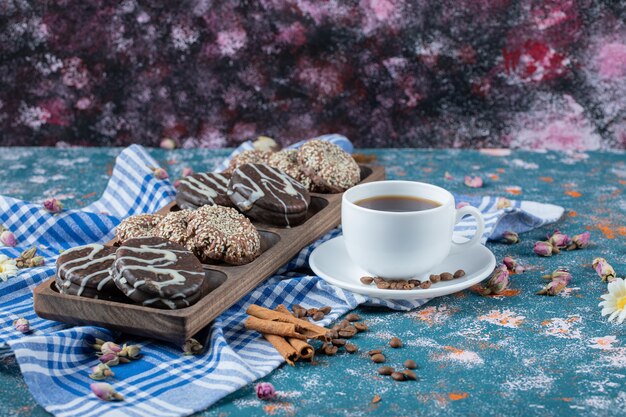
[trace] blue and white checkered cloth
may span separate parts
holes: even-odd
[[[302,251],[278,272],[219,317],[206,332],[209,349],[201,356],[183,356],[179,346],[143,339],[126,339],[122,341],[142,345],[143,359],[113,368],[116,376],[108,381],[126,398],[124,402],[110,403],[100,401],[90,391],[89,369],[99,363],[88,343],[94,338],[113,339],[116,335],[105,329],[93,327],[70,327],[64,324],[38,318],[34,313],[32,291],[34,287],[54,274],[54,262],[60,250],[92,242],[106,242],[113,237],[115,227],[123,218],[136,213],[153,212],[165,206],[174,198],[175,192],[169,181],[156,179],[149,168],[158,165],[142,147],[133,145],[119,154],[109,183],[101,199],[81,210],[67,210],[55,215],[45,212],[40,205],[0,196],[0,222],[20,236],[20,248],[0,248],[0,254],[16,257],[27,247],[38,246],[47,263],[43,267],[21,270],[18,276],[0,284],[0,347],[6,356],[14,353],[33,397],[48,411],[57,416],[151,416],[184,416],[205,409],[226,395],[271,372],[283,362],[282,357],[258,333],[245,330],[242,324],[247,306],[254,303],[270,308],[298,303],[308,308],[329,305],[334,309],[321,323],[327,325],[344,313],[363,303],[384,305],[397,310],[409,310],[421,306],[426,301],[396,302],[370,299],[332,286],[314,276],[303,276],[292,271],[306,267],[309,254],[321,243],[340,234],[340,230],[333,231]],[[498,199],[493,197],[474,199],[456,197],[481,209],[488,224],[484,238],[496,236],[504,230],[526,231],[557,220],[564,213],[561,207],[522,201],[505,210],[497,208]],[[33,332],[26,336],[14,330],[12,322],[19,317],[28,318]],[[352,152],[352,145],[344,136],[328,135],[322,138],[333,142]],[[459,224],[458,235],[471,235],[474,225],[469,221]],[[252,147],[247,142],[234,153]]]

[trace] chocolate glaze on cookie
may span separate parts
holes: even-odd
[[[181,299],[189,297],[200,291],[205,275],[201,264],[195,256],[183,246],[162,238],[154,237],[130,239],[117,249],[114,265],[114,275],[116,283],[122,282],[155,298],[170,299]]]
[[[117,290],[109,275],[109,271],[112,266],[115,259],[115,248],[107,247],[100,244],[91,244],[77,247],[64,251],[56,261],[57,269],[57,277],[62,281],[66,282],[65,286],[69,288],[72,283],[75,290],[73,295],[83,296],[90,296],[83,293],[115,293]]]
[[[239,209],[250,217],[266,223],[282,226],[293,226],[304,222],[310,201],[310,195],[304,186],[286,173],[270,166],[261,164],[247,164],[240,167],[234,172],[229,185],[229,196]]]
[[[227,189],[230,178],[230,174],[218,173],[199,173],[180,179],[177,191],[176,200],[179,207],[189,209],[195,209],[204,205],[212,205],[233,206],[227,195]]]

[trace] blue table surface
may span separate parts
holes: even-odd
[[[626,157],[622,151],[573,153],[514,151],[503,157],[473,150],[429,150],[399,149],[359,151],[376,157],[376,163],[385,165],[388,178],[419,180],[434,183],[455,192],[476,195],[486,194],[558,204],[568,209],[560,223],[521,235],[520,244],[487,243],[498,259],[511,254],[530,269],[512,277],[510,290],[502,297],[482,297],[473,289],[435,299],[414,312],[395,312],[379,308],[357,308],[371,330],[353,339],[360,349],[360,354],[318,358],[315,363],[299,363],[294,367],[282,366],[263,380],[273,383],[280,394],[274,402],[257,401],[252,384],[239,390],[199,415],[205,416],[326,415],[348,416],[459,415],[570,415],[603,416],[624,415],[626,407],[626,325],[611,324],[601,317],[598,303],[606,288],[589,265],[596,256],[606,257],[622,277],[626,272]],[[68,207],[80,207],[97,199],[105,186],[118,148],[76,149],[0,148],[0,193],[37,202],[51,196],[61,197]],[[13,358],[0,362],[0,416],[47,415],[33,400]],[[191,166],[195,171],[211,170],[229,150],[152,150],[152,154],[166,167],[175,179],[184,166]],[[377,366],[366,358],[366,350],[384,346],[393,335],[401,338],[406,346],[396,350],[387,349],[388,365],[399,366],[409,357],[418,363],[419,382],[396,382],[376,374]],[[589,230],[593,241],[591,247],[542,259],[532,253],[533,242],[544,239],[556,226],[569,235]],[[544,283],[540,276],[560,266],[568,266],[574,278],[568,289],[554,298],[535,295]],[[485,188],[473,189],[463,186],[463,176],[476,173],[485,179]],[[370,402],[376,394],[382,398],[377,404]],[[443,178],[446,170],[454,179]]]

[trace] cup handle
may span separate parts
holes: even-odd
[[[467,242],[459,243],[452,241],[452,246],[450,252],[451,254],[460,252],[480,243],[484,231],[485,225],[484,220],[481,212],[477,209],[471,206],[464,206],[456,211],[456,216],[455,225],[466,215],[471,215],[476,218],[477,225],[477,229],[473,237],[469,240]]]

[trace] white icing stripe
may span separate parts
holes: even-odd
[[[98,258],[94,258],[106,248],[100,244],[91,244],[73,248],[72,248],[64,252],[64,256],[72,253],[87,249],[90,249],[89,254],[62,263],[63,268],[76,263],[77,265],[64,271],[65,276],[70,280],[70,274],[75,273],[79,271],[88,269],[90,266],[109,261],[113,262],[115,258],[115,252],[103,257]],[[104,274],[109,274],[106,269],[89,274],[82,278],[77,293],[78,297],[82,295],[89,280]],[[104,284],[101,281],[98,285],[98,290],[100,290]]]
[[[212,176],[206,173],[201,173],[193,176],[186,177],[181,181],[192,190],[207,198],[211,204],[215,204],[214,198],[218,196],[218,193],[215,188],[224,192],[227,191],[228,180],[223,176],[219,174],[212,174]],[[195,176],[203,178],[204,182],[197,179]],[[221,180],[224,184],[220,183]],[[212,186],[206,183],[212,184]]]

